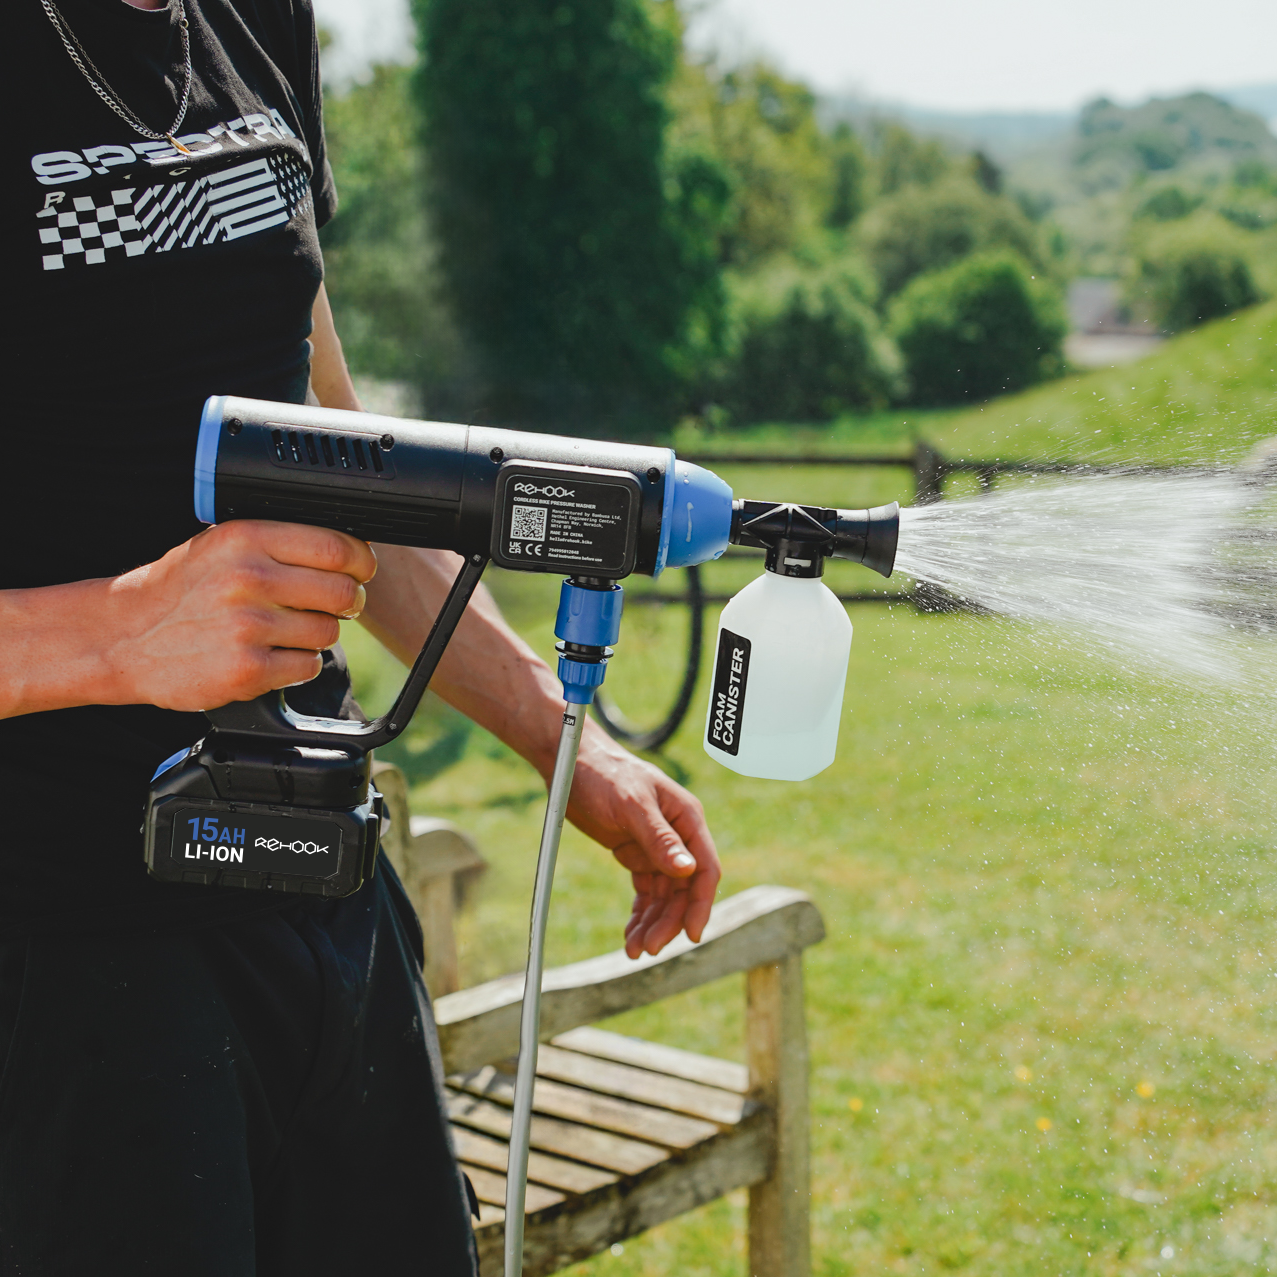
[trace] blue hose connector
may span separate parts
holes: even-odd
[[[559,645],[558,676],[563,686],[565,701],[570,704],[589,705],[593,700],[596,689],[604,682],[607,661],[611,654],[611,646],[619,637],[624,594],[621,587],[614,582],[602,589],[579,585],[568,579],[563,582],[554,633],[562,641]]]
[[[555,626],[556,637],[564,641],[584,646],[605,647],[614,644],[619,638],[624,594],[621,585],[613,583],[606,589],[589,588],[574,584],[570,578],[563,582]]]
[[[603,683],[605,676],[607,655],[593,662],[584,662],[574,659],[560,652],[558,664],[558,676],[563,686],[564,700],[569,704],[588,705],[593,701],[597,688]],[[610,657],[611,648],[605,650]]]

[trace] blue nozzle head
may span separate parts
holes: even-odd
[[[692,463],[675,461],[667,487],[657,572],[665,567],[684,567],[716,559],[722,555],[729,542],[732,518],[732,491],[724,481],[712,472]]]
[[[206,402],[202,412],[197,443],[194,476],[194,506],[197,519],[210,525],[216,522],[215,509],[215,485],[217,456],[226,400],[226,396],[210,396]]]

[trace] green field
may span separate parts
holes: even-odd
[[[1277,778],[1268,758],[1271,729],[1225,696],[1124,676],[1017,623],[965,615],[920,616],[904,604],[854,606],[855,636],[838,762],[820,777],[797,785],[744,780],[714,765],[699,748],[701,700],[663,762],[703,798],[725,862],[724,895],[764,881],[805,888],[823,912],[829,936],[806,959],[812,1056],[814,1268],[819,1275],[961,1271],[973,1274],[1238,1274],[1277,1270],[1277,935]],[[743,442],[763,448],[905,448],[915,429],[953,455],[1058,456],[1132,460],[1234,459],[1277,427],[1277,308],[1271,305],[1174,340],[1145,364],[1074,378],[963,413],[843,422],[824,431],[757,430]],[[474,983],[521,965],[543,790],[537,776],[507,749],[431,705],[405,758],[416,770],[415,808],[452,818],[472,832],[493,866],[478,906],[462,923],[464,980]],[[573,1270],[580,1277],[745,1274],[740,1195],[665,1226]],[[601,850],[570,830],[560,865],[549,957],[561,963],[618,946],[629,903],[624,878]],[[623,1018],[616,1026],[695,1049],[740,1056],[742,989],[737,979]],[[632,608],[608,682],[626,708],[653,685],[672,686],[686,623],[677,608]],[[747,475],[756,495],[860,503],[906,495],[896,471],[811,474],[776,469]],[[554,580],[496,574],[492,583],[514,623],[543,654],[550,654]],[[385,699],[396,671],[353,626],[349,646],[361,693],[371,706]],[[735,588],[753,569],[739,564],[716,568],[715,587]],[[740,447],[731,437],[680,439],[681,447]],[[862,589],[873,583],[849,569],[837,584]]]

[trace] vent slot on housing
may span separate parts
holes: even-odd
[[[275,464],[291,469],[301,468],[342,473],[352,476],[362,474],[393,479],[395,472],[393,463],[380,446],[378,438],[321,431],[306,432],[272,426],[270,436],[270,455]]]

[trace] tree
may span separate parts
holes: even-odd
[[[1033,277],[1023,261],[1013,253],[1002,251],[974,255],[946,269],[916,278],[892,305],[890,327],[904,357],[914,399],[923,403],[948,403],[984,399],[1033,384],[1061,368],[1061,344],[1069,326],[1058,291]]]
[[[703,154],[667,155],[665,88],[678,54],[678,29],[665,2],[650,9],[642,0],[415,0],[423,52],[416,83],[425,118],[431,221],[440,243],[440,267],[453,315],[480,359],[485,391],[479,410],[488,420],[575,430],[649,432],[668,423],[678,400],[682,354],[692,334],[713,334],[721,301],[712,224],[726,201],[723,177]]]
[[[438,295],[438,275],[422,202],[421,157],[412,126],[407,67],[375,66],[370,81],[326,98],[325,115],[328,150],[340,197],[337,215],[321,232],[329,290],[347,358],[353,372],[416,384],[431,412],[447,412],[454,407],[459,369],[466,363],[455,328]]]
[[[877,203],[866,217],[863,229],[864,242],[886,299],[896,294],[915,276],[948,266],[973,252],[1000,247],[1011,248],[1039,270],[1045,269],[1035,230],[1015,201],[983,191],[969,177],[954,177],[926,188],[910,187]]]
[[[672,135],[681,145],[692,145],[716,158],[727,180],[729,196],[721,241],[722,261],[733,267],[750,271],[776,254],[788,252],[818,237],[831,205],[837,175],[831,166],[830,141],[819,127],[815,114],[815,97],[806,86],[784,78],[766,64],[754,63],[723,71],[713,64],[684,61],[675,76],[671,97],[675,113]],[[841,148],[853,163],[854,137]],[[852,200],[859,193],[849,184],[845,195]]]
[[[1001,194],[1004,186],[1004,176],[1001,169],[984,151],[977,149],[971,154],[970,165],[971,173],[978,186],[991,196]]]
[[[879,191],[884,195],[890,195],[909,186],[927,186],[943,177],[950,169],[950,160],[942,143],[936,139],[919,137],[897,121],[877,124],[872,138],[876,161]]]
[[[844,230],[861,215],[867,203],[867,163],[864,151],[857,136],[845,120],[835,124],[830,140],[832,172],[832,187],[826,220],[826,225],[835,230]]]

